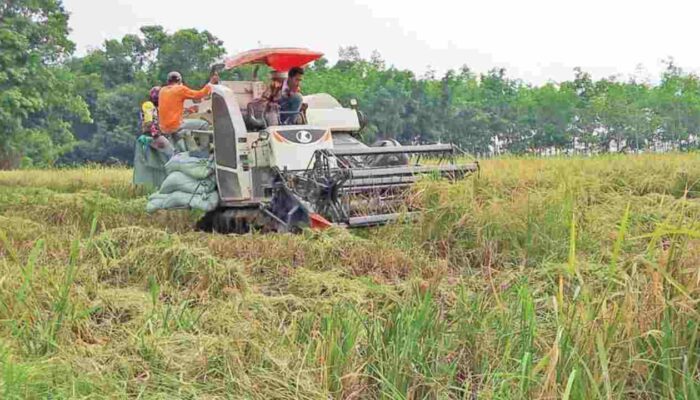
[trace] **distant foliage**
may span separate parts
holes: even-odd
[[[588,73],[576,68],[574,80],[535,86],[508,77],[505,69],[498,68],[479,74],[464,66],[438,77],[434,70],[417,77],[412,71],[396,69],[375,51],[365,60],[356,46],[340,47],[338,61],[332,66],[325,57],[308,66],[302,90],[305,94],[328,92],[346,105],[355,98],[370,121],[362,136],[368,144],[380,138],[394,137],[404,143],[454,142],[474,155],[515,154],[544,154],[686,150],[697,148],[700,125],[700,79],[683,71],[670,59],[657,85],[635,80],[623,81],[614,77],[594,81]],[[211,65],[226,53],[222,41],[209,32],[190,28],[167,33],[162,26],[143,26],[139,33],[105,41],[102,46],[82,57],[71,57],[74,45],[68,38],[68,17],[59,0],[37,2],[22,0],[0,4],[0,168],[59,163],[131,163],[134,141],[138,133],[138,110],[152,86],[163,84],[168,71],[179,70],[190,87],[199,88],[207,81]],[[255,68],[246,66],[222,73],[222,79],[253,80]],[[257,79],[267,79],[267,68],[257,70]]]
[[[466,150],[476,154],[528,153],[533,154],[557,153],[624,152],[642,150],[685,150],[697,147],[700,118],[700,93],[698,76],[684,72],[670,60],[658,86],[632,80],[624,82],[614,77],[593,81],[589,74],[577,68],[572,81],[534,86],[507,77],[505,69],[493,69],[484,74],[475,74],[465,65],[459,71],[449,70],[441,77],[436,77],[432,71],[421,77],[387,65],[375,51],[368,61],[360,58],[357,48],[340,48],[339,61],[331,68],[325,59],[317,61],[306,76],[305,87],[308,92],[325,91],[346,102],[355,97],[369,117],[368,138],[392,137],[404,142],[456,142]]]

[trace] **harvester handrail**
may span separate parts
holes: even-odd
[[[431,145],[425,145],[403,146],[357,148],[349,149],[338,149],[326,150],[331,154],[337,156],[356,156],[369,155],[415,153],[450,153],[456,151],[457,147],[451,144],[435,144]]]
[[[459,171],[471,172],[476,171],[478,167],[474,162],[469,164],[455,165],[438,165],[416,166],[381,167],[375,168],[367,168],[351,169],[352,178],[361,178],[386,176],[409,175],[421,174],[435,172],[461,172]]]

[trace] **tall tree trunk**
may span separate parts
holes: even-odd
[[[0,170],[10,170],[19,168],[21,163],[21,154],[17,152],[12,151],[3,149],[0,149]]]

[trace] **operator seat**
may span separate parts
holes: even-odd
[[[268,126],[280,125],[279,108],[278,104],[265,101],[263,98],[252,100],[247,106],[244,120],[248,129],[252,131],[257,131],[265,128]]]

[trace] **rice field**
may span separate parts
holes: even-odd
[[[183,211],[145,214],[146,193],[131,186],[131,170],[93,167],[63,170],[0,171],[0,399],[681,399],[700,399],[700,154],[667,154],[655,155],[538,159],[508,158],[481,161],[481,173],[457,184],[421,182],[414,196],[425,212],[417,223],[350,232],[337,229],[317,233],[228,236],[191,231],[197,214]]]

